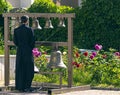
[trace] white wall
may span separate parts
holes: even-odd
[[[10,55],[10,79],[14,79],[15,77],[15,64],[16,56],[14,55]],[[4,55],[0,55],[0,80],[4,80]]]
[[[17,8],[15,7],[20,7],[20,1],[18,0],[5,0],[8,2],[14,7]]]
[[[10,74],[10,79],[13,80],[15,79],[15,65],[16,59],[16,55],[10,55],[10,63],[9,61],[10,65],[10,70],[9,68]],[[3,80],[4,80],[4,55],[0,55],[0,81]],[[46,55],[46,58],[48,59],[48,63],[50,60],[50,55]]]
[[[33,4],[34,0],[20,0],[20,6],[21,8],[25,8],[30,7],[31,4]]]
[[[26,8],[30,7],[31,4],[33,4],[34,0],[5,0],[10,3],[11,3],[13,7],[18,8]]]

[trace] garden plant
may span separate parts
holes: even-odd
[[[83,52],[82,52],[76,47],[74,47],[73,52],[73,62],[71,63],[73,66],[73,84],[74,86],[87,85],[96,86],[119,87],[120,79],[120,52],[119,52],[114,49],[110,48],[107,52],[103,50],[103,46],[98,44],[96,44],[94,48],[96,50],[89,52],[87,50]],[[33,50],[33,54],[35,58],[35,64],[39,69],[41,71],[50,71],[52,70],[48,68],[47,67],[47,63],[48,65],[49,61],[46,56],[47,56],[47,52],[43,50],[42,51],[38,48],[36,48]],[[59,83],[59,76],[55,75],[53,76],[55,77],[48,75],[39,75],[41,76],[35,75],[34,80],[35,81],[43,82],[54,83]],[[67,73],[67,69],[58,68],[54,68],[52,71],[56,72],[59,71],[63,73],[63,84],[65,85],[67,84],[67,80],[68,76]],[[63,49],[65,50],[62,50],[62,55],[64,63],[67,65],[68,60],[67,49]]]

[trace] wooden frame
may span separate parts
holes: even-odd
[[[9,38],[9,33],[10,35],[9,31],[10,31],[8,27],[9,27],[8,22],[8,18],[11,17],[20,17],[24,15],[28,15],[30,17],[37,17],[52,18],[58,18],[63,17],[67,19],[68,21],[68,41],[66,42],[54,42],[36,41],[37,46],[38,45],[41,45],[42,42],[42,45],[49,46],[57,45],[58,46],[67,46],[68,48],[68,87],[72,87],[72,75],[73,77],[72,70],[72,57],[73,41],[73,19],[75,16],[75,14],[73,13],[64,14],[52,13],[3,13],[4,21],[4,36],[5,52],[5,61],[4,59],[5,65],[5,86],[8,86],[9,84],[9,47],[14,45],[13,41],[10,41]]]

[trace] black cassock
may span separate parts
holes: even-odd
[[[35,44],[34,36],[33,31],[31,28],[24,24],[22,24],[22,25],[15,29],[14,32],[14,36],[13,40],[15,45],[17,46],[16,61],[15,77],[15,87],[17,90],[21,90],[26,89],[31,87],[32,80],[34,76],[34,61],[32,53],[32,49],[34,48]]]

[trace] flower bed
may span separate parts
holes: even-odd
[[[110,48],[109,51],[105,51],[102,49],[102,45],[96,44],[94,48],[97,50],[90,52],[86,51],[82,52],[80,52],[78,48],[74,47],[73,52],[73,62],[70,64],[73,64],[73,85],[76,86],[84,85],[89,84],[94,86],[97,85],[110,86],[115,87],[119,87],[120,83],[120,53],[114,49]],[[63,74],[62,78],[63,76],[62,83],[66,85],[68,80],[66,79],[68,78],[67,69],[62,68],[58,68],[52,69],[47,68],[47,63],[49,63],[48,59],[44,56],[46,56],[46,53],[40,52],[39,53],[39,49],[37,49],[37,53],[34,52],[35,58],[35,63],[39,70],[45,72],[43,71],[52,72],[50,71],[58,72],[62,72]],[[35,81],[43,82],[56,83],[58,84],[59,82],[59,76],[55,75],[51,76],[52,75],[35,75],[34,80]],[[62,50],[63,63],[67,65],[68,61],[68,59],[67,53],[65,48],[64,50]],[[38,56],[37,54],[38,52]]]

